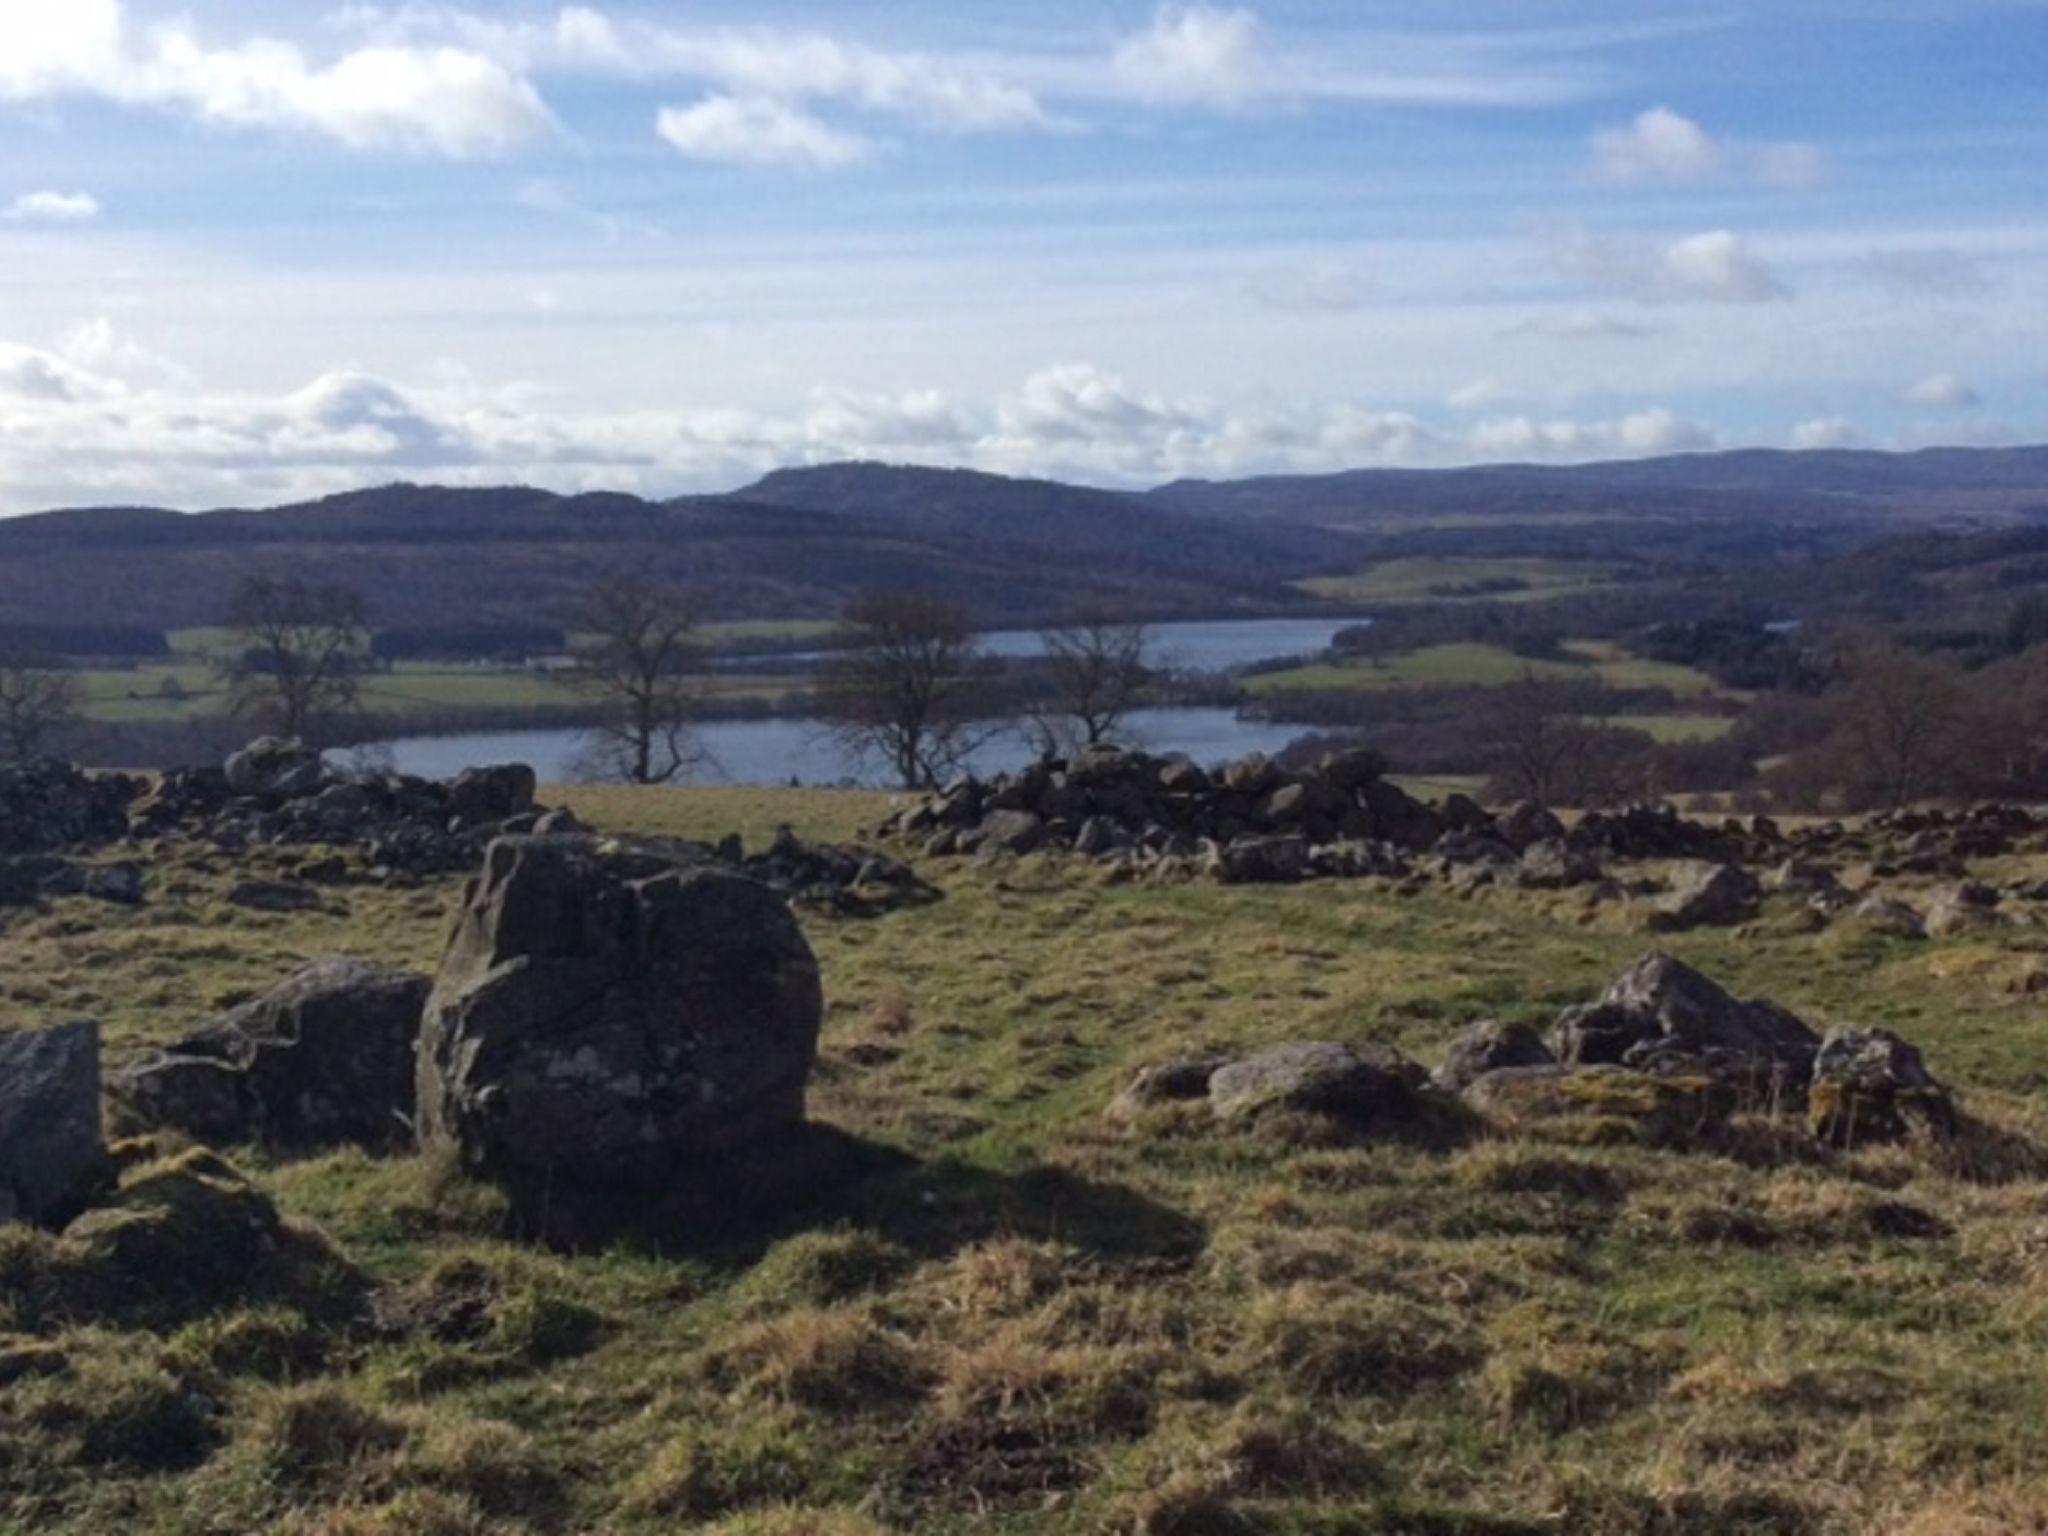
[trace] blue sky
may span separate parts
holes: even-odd
[[[2048,439],[2048,4],[1859,0],[1764,5],[1269,3],[366,5],[0,0],[0,513],[88,502],[255,503],[396,478],[676,492],[734,486],[775,465],[861,456],[1140,485],[1174,477],[1528,458],[1558,461],[1747,444],[1887,447]]]

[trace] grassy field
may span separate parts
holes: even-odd
[[[1524,658],[1502,647],[1476,642],[1447,643],[1382,658],[1311,665],[1245,678],[1245,690],[1255,696],[1289,691],[1337,689],[1381,689],[1405,687],[1504,686],[1532,675],[1542,680],[1596,682],[1615,688],[1666,688],[1685,698],[1716,691],[1715,680],[1694,669],[1633,657],[1610,643],[1594,641],[1569,641],[1564,648],[1570,660]]]
[[[1764,1133],[1725,1154],[1495,1139],[1447,1149],[1226,1135],[1172,1117],[1120,1126],[1102,1111],[1133,1069],[1179,1052],[1308,1038],[1383,1039],[1432,1062],[1458,1026],[1485,1015],[1539,1022],[1595,992],[1646,944],[1618,913],[1566,897],[1397,895],[1379,881],[1282,889],[1106,886],[1089,866],[1040,859],[1006,867],[934,864],[942,900],[867,921],[805,916],[830,999],[812,1113],[868,1150],[868,1170],[740,1237],[551,1255],[503,1239],[493,1196],[416,1160],[345,1153],[282,1165],[243,1159],[288,1215],[315,1221],[389,1298],[472,1297],[468,1330],[331,1333],[275,1299],[156,1327],[44,1324],[37,1338],[0,1339],[0,1371],[62,1350],[70,1367],[0,1388],[0,1531],[580,1532],[1376,1532],[1404,1536],[1973,1536],[2047,1529],[2048,1188],[2036,1157],[1959,1165],[1894,1149],[1834,1157]],[[250,864],[185,852],[154,865],[151,905],[132,912],[64,900],[43,913],[0,913],[0,1016],[17,1025],[96,1016],[116,1062],[323,953],[432,964],[460,886],[338,888],[326,913],[251,914],[222,899]],[[1660,940],[1739,992],[1768,995],[1819,1020],[1887,1024],[1920,1043],[1977,1114],[2018,1138],[2048,1135],[2039,976],[2048,944],[2033,928],[1920,945],[1811,930],[1785,907],[1750,928]],[[599,826],[675,834],[846,837],[881,813],[883,796],[821,792],[589,790],[559,796]],[[13,1285],[34,1252],[0,1246],[0,1335]]]
[[[1486,559],[1447,557],[1414,557],[1379,562],[1352,576],[1308,579],[1297,585],[1316,596],[1362,605],[1468,601],[1531,602],[1578,593],[1614,580],[1615,568],[1604,563],[1525,558]],[[1475,589],[1503,581],[1522,584],[1515,590],[1489,592]]]
[[[565,682],[546,674],[486,667],[404,663],[365,678],[359,691],[362,710],[381,715],[438,714],[456,710],[542,709],[572,706],[586,701]],[[197,663],[82,672],[86,717],[109,722],[176,721],[219,715],[227,710],[227,695],[210,669]],[[706,699],[778,698],[796,684],[794,678],[707,676],[698,683]]]

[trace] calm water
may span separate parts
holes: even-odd
[[[783,786],[793,778],[806,785],[888,785],[890,776],[882,765],[851,760],[827,728],[807,720],[708,722],[697,733],[710,758],[693,782]],[[574,782],[584,734],[576,731],[527,731],[400,739],[378,746],[400,772],[445,780],[470,767],[518,761],[533,765],[543,782]],[[1205,765],[1256,752],[1276,752],[1305,732],[1301,726],[1239,720],[1231,709],[1179,708],[1137,712],[1122,740],[1154,753],[1183,753]],[[1022,765],[1036,756],[1033,746],[1013,735],[987,745],[972,761],[972,770],[983,775]]]
[[[1229,671],[1261,661],[1316,655],[1328,649],[1338,631],[1366,622],[1356,615],[1348,618],[1320,619],[1291,618],[1186,622],[1152,625],[1147,628],[1148,648],[1153,665],[1196,671]],[[1045,654],[1041,632],[1029,630],[995,631],[980,637],[985,650],[998,657],[1025,658]]]
[[[1186,671],[1229,672],[1261,661],[1314,656],[1328,649],[1338,632],[1370,621],[1356,615],[1343,618],[1289,618],[1177,622],[1147,626],[1148,658],[1152,666]],[[985,653],[1008,660],[1034,658],[1045,654],[1042,632],[1035,630],[1007,630],[982,633],[977,639]],[[730,659],[727,665],[755,669],[828,661],[834,652],[808,651],[774,658],[747,657]]]

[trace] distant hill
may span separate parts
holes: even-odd
[[[177,627],[218,622],[231,587],[244,570],[278,565],[364,591],[377,624],[482,623],[565,617],[583,586],[607,572],[629,572],[674,582],[694,592],[709,619],[830,615],[870,586],[913,587],[957,598],[988,624],[1035,621],[1089,600],[1152,617],[1281,611],[1304,603],[1292,579],[1355,563],[1355,541],[1310,529],[1237,527],[1102,491],[977,475],[969,481],[862,466],[779,475],[746,492],[655,503],[624,495],[561,496],[525,488],[467,489],[395,485],[289,506],[183,515],[142,509],[86,509],[0,521],[0,623],[124,623]]]
[[[288,506],[184,514],[143,507],[88,508],[0,520],[0,623],[179,627],[216,622],[240,573],[279,565],[363,590],[380,625],[560,622],[583,585],[606,572],[632,571],[693,589],[710,620],[825,616],[870,586],[915,587],[961,600],[983,624],[1036,622],[1091,601],[1149,619],[1286,611],[1306,606],[1297,578],[1354,570],[1370,558],[1411,553],[1528,554],[1722,562],[1831,552],[1928,527],[2007,525],[2048,517],[2048,448],[1908,453],[1746,451],[1567,467],[1520,465],[1183,482],[1136,494],[962,471],[852,463],[779,471],[733,494],[654,502],[623,494],[559,495],[538,489],[390,485]]]

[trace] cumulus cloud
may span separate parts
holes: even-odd
[[[102,210],[98,200],[88,193],[45,190],[19,195],[8,207],[5,215],[9,220],[60,224],[85,222],[97,218]]]
[[[1469,444],[1482,456],[1501,458],[1542,458],[1572,460],[1643,456],[1712,450],[1723,445],[1714,429],[1660,407],[1612,419],[1586,422],[1567,420],[1538,421],[1524,415],[1481,422],[1470,435]]]
[[[1939,372],[1918,380],[1904,391],[1902,397],[1907,403],[1921,407],[1948,410],[1964,410],[1974,408],[1982,403],[1982,395],[1970,382],[1952,372]]]
[[[1244,105],[1261,90],[1260,25],[1255,13],[1242,9],[1227,10],[1205,4],[1161,5],[1147,30],[1125,39],[1116,50],[1112,64],[1118,81],[1137,98],[1153,102],[1202,105],[1230,110]]]
[[[767,97],[718,96],[707,97],[693,106],[665,108],[657,115],[657,133],[672,147],[689,158],[736,164],[827,170],[853,165],[868,157],[872,147],[861,137],[838,130],[787,102]]]
[[[1930,247],[1881,250],[1872,252],[1867,261],[1870,272],[1879,283],[1898,292],[1944,296],[1970,295],[1988,290],[1990,282],[1979,262],[1952,247]]]
[[[1791,190],[1809,189],[1826,178],[1830,166],[1826,156],[1817,146],[1801,141],[1723,143],[1692,119],[1663,105],[1643,111],[1628,125],[1595,133],[1592,143],[1594,172],[1600,179],[1618,185],[1701,183],[1736,171],[1765,185]]]
[[[138,31],[117,0],[0,0],[0,100],[39,101],[83,94],[132,105],[182,110],[216,124],[315,132],[356,148],[404,148],[460,157],[504,152],[551,131],[553,120],[531,83],[492,57],[460,48],[367,47],[321,68],[290,43],[258,37],[227,47],[210,47],[184,22]]]
[[[1549,252],[1553,265],[1597,287],[1648,302],[1696,300],[1754,303],[1787,298],[1791,292],[1741,235],[1726,229],[1709,230],[1660,245],[1576,229],[1553,235]]]
[[[1697,122],[1661,105],[1642,112],[1627,127],[1599,132],[1593,139],[1595,170],[1602,179],[1615,183],[1630,184],[1658,181],[1687,182],[1704,180],[1719,174],[1725,162],[1721,147]]]
[[[1827,415],[1806,420],[1795,425],[1789,436],[1789,447],[1799,451],[1852,449],[1866,446],[1866,439],[1851,421],[1840,415]]]

